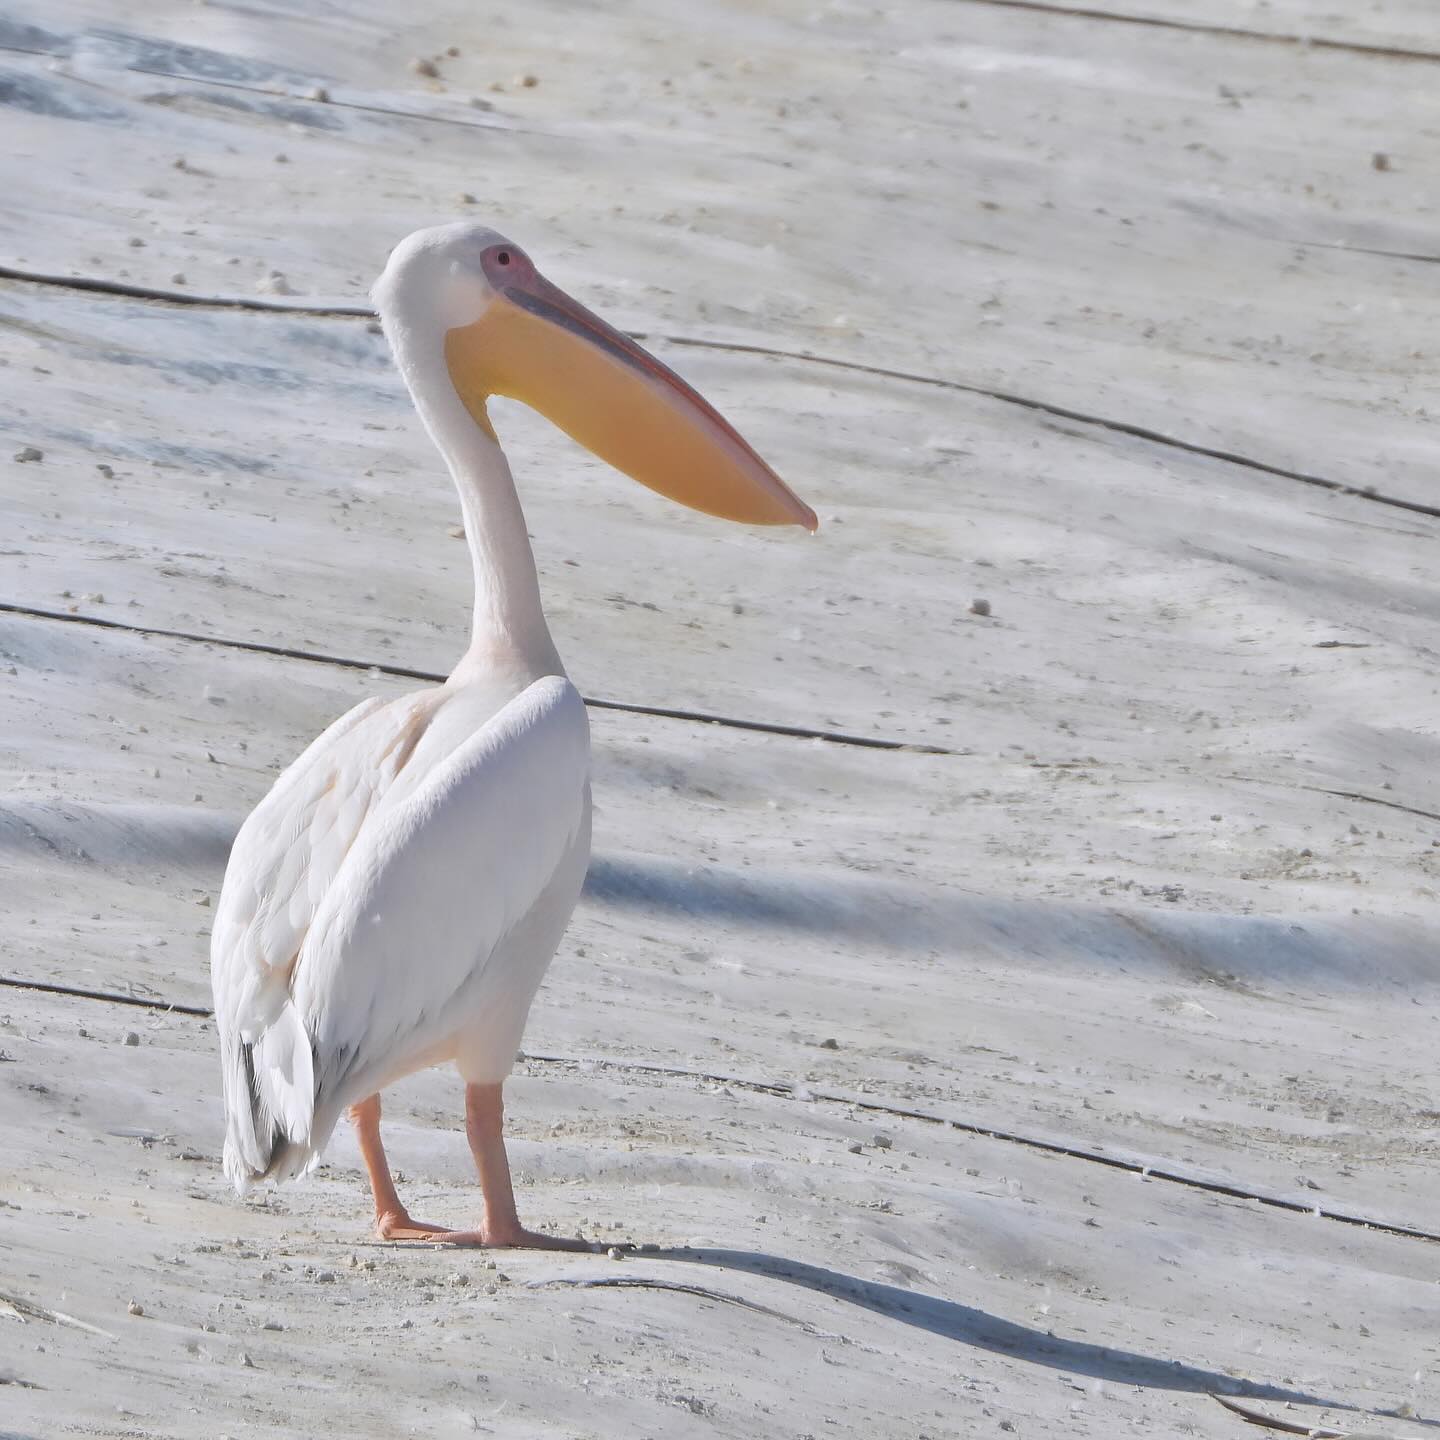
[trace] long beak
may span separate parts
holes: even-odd
[[[490,394],[516,399],[536,409],[596,456],[650,488],[693,509],[747,524],[799,524],[814,532],[818,523],[814,512],[791,491],[724,418],[688,384],[649,353],[532,270],[518,283],[500,290],[479,320],[446,333],[445,356],[453,384],[475,420],[490,429],[484,405]]]

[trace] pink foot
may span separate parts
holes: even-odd
[[[414,1220],[403,1210],[388,1212],[377,1218],[374,1229],[378,1239],[397,1242],[421,1241],[471,1248],[507,1248],[540,1249],[575,1252],[590,1252],[596,1247],[582,1239],[530,1231],[519,1226],[491,1229],[484,1227],[472,1230],[451,1230],[442,1226]]]
[[[511,1228],[493,1230],[483,1226],[476,1230],[450,1231],[429,1237],[434,1240],[462,1247],[534,1249],[574,1252],[592,1252],[595,1247],[589,1242],[582,1239],[531,1231],[518,1226]]]
[[[388,1241],[404,1241],[444,1239],[449,1233],[445,1227],[411,1219],[404,1209],[388,1211],[376,1218],[374,1229],[377,1238]]]

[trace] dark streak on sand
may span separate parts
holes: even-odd
[[[1289,1212],[1404,1238],[1440,1244],[1440,1233],[1412,1226],[1386,1222],[1261,1193],[1236,1185],[1210,1180],[1096,1151],[907,1107],[894,1106],[855,1095],[828,1092],[806,1087],[807,1103],[818,1102],[940,1126],[963,1133],[1191,1189]],[[759,1081],[718,1073],[636,1061],[525,1052],[526,1063],[579,1070],[586,1067],[665,1078],[706,1081],[784,1099],[798,1099],[795,1086],[787,1081]],[[0,975],[0,987],[209,1018],[214,1013],[204,1008],[157,999],[82,989]]]
[[[639,331],[628,333],[633,340],[685,348],[751,355],[806,364],[968,394],[1080,424],[1338,494],[1426,516],[1440,518],[1440,506],[1384,494],[1370,487],[1358,487],[1317,474],[1278,465],[1219,447],[1203,445],[1138,424],[1078,410],[1046,401],[965,381],[815,354],[759,345]],[[47,287],[85,291],[188,307],[276,312],[321,318],[375,318],[373,310],[366,306],[317,305],[235,296],[210,296],[132,285],[96,277],[61,276],[28,271],[0,264],[0,279]]]

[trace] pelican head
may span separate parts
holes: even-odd
[[[693,509],[742,523],[817,526],[816,517],[716,410],[667,366],[544,278],[521,247],[486,226],[465,222],[415,232],[395,248],[373,294],[397,351],[404,332],[420,330],[443,337],[444,364],[453,387],[474,421],[493,436],[486,405],[492,394],[515,399],[535,409],[602,460],[650,488]]]

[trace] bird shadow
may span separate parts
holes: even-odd
[[[720,1248],[671,1247],[643,1253],[642,1259],[678,1262],[752,1274],[806,1289],[957,1343],[1059,1371],[1113,1384],[1304,1405],[1362,1414],[1359,1407],[1303,1391],[1250,1380],[1176,1360],[1060,1336],[1051,1332],[998,1317],[978,1308],[896,1286],[864,1280],[828,1268],[760,1252]],[[1433,1426],[1436,1421],[1412,1420],[1416,1424]]]
[[[706,926],[728,925],[938,956],[990,955],[1011,965],[1096,967],[1239,989],[1276,983],[1313,988],[1410,989],[1440,983],[1440,965],[1427,935],[1411,926],[1340,917],[1227,915],[1155,905],[1116,907],[971,892],[896,878],[812,870],[703,866],[641,853],[601,852],[592,857],[584,891],[588,904]],[[206,808],[65,800],[0,802],[0,852],[83,866],[174,869],[207,879],[221,875],[241,817]]]
[[[1227,915],[1181,909],[1042,901],[916,884],[905,880],[819,872],[696,866],[658,856],[610,852],[594,855],[586,882],[586,899],[596,905],[695,922],[806,934],[859,944],[938,955],[990,953],[1011,964],[1092,966],[1240,989],[1272,983],[1369,989],[1437,983],[1440,971],[1427,938],[1404,927],[1372,927],[1337,917]]]

